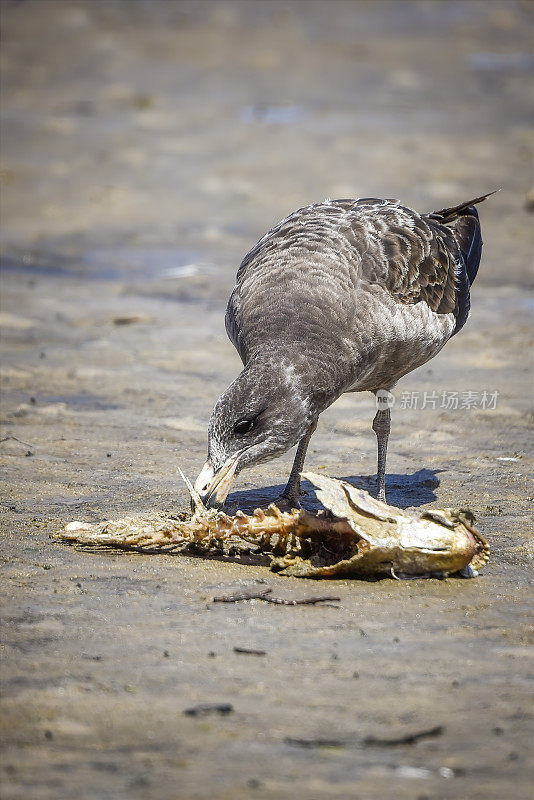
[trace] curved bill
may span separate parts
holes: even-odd
[[[219,503],[224,503],[229,492],[234,479],[240,453],[236,454],[228,459],[216,473],[209,459],[205,463],[195,482],[194,487],[200,496],[205,505],[209,506],[213,498]]]

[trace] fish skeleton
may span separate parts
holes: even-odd
[[[60,540],[83,545],[103,546],[142,551],[178,551],[250,553],[251,549],[269,558],[271,569],[287,576],[315,578],[393,578],[442,577],[457,573],[473,578],[489,559],[490,549],[485,539],[473,526],[474,516],[467,510],[446,510],[428,509],[421,512],[400,509],[375,499],[366,492],[344,481],[306,471],[302,476],[314,485],[319,500],[326,510],[315,514],[303,509],[286,512],[272,504],[266,509],[256,509],[250,516],[239,510],[234,516],[206,507],[188,479],[184,478],[192,499],[194,511],[191,516],[152,513],[100,523],[70,522],[59,535]]]

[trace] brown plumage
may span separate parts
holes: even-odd
[[[220,500],[229,488],[229,478],[246,466],[270,459],[301,441],[285,495],[290,503],[297,503],[298,481],[306,447],[320,413],[344,392],[390,390],[402,376],[431,359],[464,324],[469,313],[469,290],[478,268],[482,244],[478,215],[472,203],[481,202],[485,197],[423,216],[393,200],[363,199],[329,200],[297,210],[264,235],[241,262],[226,314],[226,329],[245,366],[241,374],[217,402],[209,426],[209,458],[197,481],[197,489],[208,498],[216,491]],[[389,409],[378,412],[373,425],[379,441],[379,497],[384,498],[385,451],[389,429]]]

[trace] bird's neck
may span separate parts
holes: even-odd
[[[271,386],[284,385],[309,408],[310,423],[343,393],[347,379],[342,370],[338,359],[323,352],[306,353],[300,348],[290,352],[285,348],[272,347],[249,361],[244,369],[256,371],[262,375],[262,380],[268,380]]]

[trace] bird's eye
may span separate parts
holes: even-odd
[[[249,432],[253,428],[255,420],[246,419],[242,419],[237,421],[234,425],[234,432],[241,435]]]

